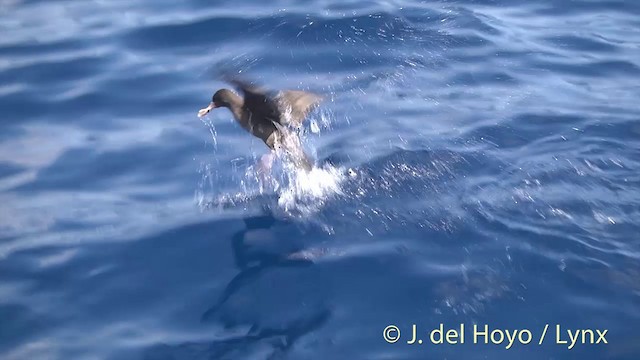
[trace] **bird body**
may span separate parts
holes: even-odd
[[[260,139],[272,150],[283,148],[296,164],[307,170],[312,168],[311,162],[301,149],[299,141],[287,141],[285,137],[295,136],[285,127],[297,127],[301,126],[309,112],[323,100],[320,96],[308,92],[296,90],[287,90],[274,93],[245,82],[234,79],[228,81],[237,87],[244,98],[228,89],[220,89],[212,96],[212,100],[208,107],[201,109],[197,116],[202,117],[214,108],[225,107],[229,109],[238,123],[247,131]]]

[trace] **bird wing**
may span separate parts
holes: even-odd
[[[247,81],[236,77],[226,76],[226,81],[233,85],[244,94],[245,106],[255,113],[258,113],[271,120],[279,123],[283,125],[290,125],[296,127],[300,126],[310,111],[322,101],[323,97],[313,93],[297,90],[285,90],[276,95],[271,91]]]
[[[255,117],[267,119],[271,121],[275,121],[280,122],[280,112],[277,105],[269,91],[261,87],[247,81],[237,78],[227,77],[226,81],[235,86],[244,96],[244,104],[247,109],[252,112]]]
[[[236,87],[239,90],[246,94],[259,94],[266,95],[267,91],[263,88],[253,83],[246,80],[240,78],[227,75],[224,79],[229,83]]]
[[[312,109],[319,105],[323,98],[316,94],[308,92],[296,90],[287,90],[281,92],[278,97],[278,98],[283,109],[282,110],[283,113],[289,114],[289,119],[286,119],[290,125],[297,126],[301,125],[308,114]]]

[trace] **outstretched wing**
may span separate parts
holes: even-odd
[[[290,90],[282,91],[277,94],[253,83],[240,78],[226,75],[225,80],[234,86],[243,93],[246,107],[259,115],[284,125],[290,125],[296,127],[301,125],[309,112],[321,102],[323,98],[316,94],[304,91],[296,90]]]
[[[256,118],[264,118],[273,121],[280,122],[280,112],[277,104],[268,90],[245,80],[234,77],[227,77],[224,79],[244,94],[244,106],[251,111]]]
[[[280,93],[278,97],[282,108],[282,112],[288,115],[288,119],[282,119],[285,121],[289,121],[289,124],[293,126],[297,126],[301,125],[308,114],[313,109],[324,99],[319,95],[308,92],[296,90],[287,90]]]

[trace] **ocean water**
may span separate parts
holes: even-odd
[[[630,0],[520,1],[494,0],[382,1],[354,0],[276,1],[0,0],[0,359],[151,359],[639,359],[640,349],[640,2]],[[276,159],[270,173],[257,173],[266,146],[243,131],[223,108],[200,120],[196,114],[224,84],[215,73],[224,67],[275,89],[305,89],[325,96],[322,105],[311,113],[300,138],[317,165],[310,174],[297,172],[285,160]],[[458,329],[443,345],[437,342],[441,330]],[[573,346],[568,330],[580,335]]]

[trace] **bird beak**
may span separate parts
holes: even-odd
[[[202,117],[209,113],[212,109],[216,108],[216,106],[214,102],[211,102],[207,107],[199,110],[198,113],[198,117]]]

